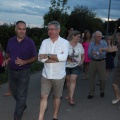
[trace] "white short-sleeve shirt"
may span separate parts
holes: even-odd
[[[81,43],[79,43],[74,47],[73,48],[69,42],[69,51],[68,55],[72,60],[74,62],[68,62],[67,60],[66,67],[72,68],[77,66],[81,61],[81,55],[84,54],[84,49]]]

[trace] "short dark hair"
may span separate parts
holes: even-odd
[[[20,20],[16,22],[16,26],[17,25],[20,23],[24,23],[26,26],[26,23],[24,21]]]

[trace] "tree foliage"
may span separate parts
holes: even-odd
[[[91,31],[95,31],[93,30],[98,29],[103,30],[102,25],[103,24],[101,19],[97,18],[96,17],[96,13],[92,10],[90,9],[86,6],[81,6],[77,5],[77,7],[76,5],[70,15],[68,23],[68,26],[72,26],[73,28],[82,32],[84,32],[84,30],[89,29]]]
[[[14,25],[13,24],[7,25],[9,24],[4,24],[0,26],[0,42],[2,45],[4,50],[6,48],[7,44],[6,44],[8,40],[10,37],[11,35],[11,37],[14,36],[15,28],[14,30]]]
[[[54,21],[54,20],[59,22],[61,25],[61,29],[62,27],[61,32],[61,36],[65,36],[65,32],[67,31],[65,27],[66,25],[67,20],[69,16],[67,12],[67,11],[69,8],[69,6],[66,6],[67,2],[67,0],[56,0],[58,1],[54,0],[49,1],[51,2],[51,7],[49,9],[48,13],[44,15],[43,19],[44,17],[44,26],[48,26],[47,25],[50,21]]]
[[[9,24],[11,25],[5,24],[1,25],[0,26],[0,42],[2,45],[4,50],[6,50],[7,44],[7,43],[9,39],[10,38],[16,35],[15,32],[15,24]],[[46,29],[42,28],[31,28],[27,27],[27,35],[31,38],[32,38],[35,43],[37,50],[38,50],[43,39],[45,39],[47,37],[47,33]]]
[[[109,21],[108,32],[108,34],[114,34],[116,32],[120,32],[120,17],[118,20],[114,21]],[[107,28],[108,21],[104,21],[106,22],[103,24],[105,31]]]
[[[64,12],[68,10],[66,9],[69,9],[69,6],[65,6],[67,5],[67,1],[69,0],[56,0],[58,1],[54,0],[49,1],[51,2],[51,8],[50,6],[49,11],[53,11],[57,9],[61,11],[62,14]]]
[[[41,43],[43,39],[47,38],[48,37],[46,27],[48,23],[49,22],[55,20],[59,22],[61,26],[61,31],[60,35],[63,37],[66,37],[67,32],[68,28],[69,28],[73,27],[75,30],[79,30],[82,33],[87,29],[93,32],[96,30],[101,30],[105,35],[106,30],[107,22],[103,23],[103,21],[99,18],[96,17],[96,13],[92,10],[85,6],[75,6],[73,10],[72,10],[70,14],[67,13],[67,10],[71,8],[68,6],[67,5],[68,0],[50,0],[51,4],[51,6],[49,9],[48,13],[43,16],[44,20],[44,27],[42,28],[33,28],[27,27],[27,35],[33,39],[35,43],[37,50],[38,50]],[[14,36],[15,34],[15,24],[2,24],[4,25],[0,25],[0,41],[5,51],[7,43],[9,38]],[[117,32],[120,32],[120,18],[116,21],[110,21],[109,26],[109,33],[111,33],[113,34],[115,30],[115,26],[117,25]]]

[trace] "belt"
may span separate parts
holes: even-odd
[[[94,61],[101,61],[106,59],[104,58],[102,59],[91,59]]]

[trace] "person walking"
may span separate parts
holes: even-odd
[[[37,120],[44,120],[44,117],[45,111],[47,107],[48,97],[52,88],[53,88],[54,102],[54,107],[53,120],[58,120],[58,113],[60,105],[60,97],[61,99],[64,84],[66,72],[65,73],[66,62],[68,55],[68,51],[69,45],[68,41],[59,36],[60,30],[60,24],[56,21],[52,21],[48,23],[48,32],[49,38],[44,40],[43,41],[40,47],[38,55],[38,60],[44,63],[44,67],[42,72],[41,85],[41,91],[40,106],[39,119]]]
[[[112,35],[112,36],[108,36],[106,40],[107,40],[107,44],[108,44],[108,50],[106,54],[106,59],[105,60],[106,60],[106,77],[108,81],[109,73],[110,73],[110,71],[111,71],[115,69],[114,59],[116,55],[116,50],[115,49],[116,49],[116,45],[114,44],[115,42],[114,42],[114,36]],[[115,48],[115,49],[114,49]]]
[[[9,39],[7,46],[5,58],[2,65],[4,66],[8,64],[8,77],[10,90],[16,102],[15,110],[14,115],[14,120],[21,120],[23,115],[24,110],[27,108],[26,101],[28,92],[28,88],[30,77],[30,66],[37,58],[36,48],[34,43],[32,39],[29,38],[26,34],[26,23],[23,21],[17,21],[15,27],[16,36],[13,37]]]
[[[113,78],[113,84],[112,82],[113,90],[115,95],[115,99],[113,101],[112,99],[112,104],[115,104],[119,102],[120,100],[120,87],[119,89],[120,81],[120,33],[118,33],[117,36],[118,41],[117,46],[116,48],[118,52],[117,53],[118,61],[114,71]],[[115,48],[114,47],[114,49],[115,49]]]
[[[2,61],[4,60],[5,56],[5,51],[3,49],[1,43],[0,45],[0,51],[2,52],[3,60]],[[6,96],[11,96],[12,95],[10,91],[9,84],[8,82],[8,88],[7,92],[3,95]],[[2,69],[2,74],[5,70],[3,66]],[[2,67],[2,63],[1,64]]]
[[[85,57],[83,66],[84,74],[83,80],[87,80],[88,74],[88,69],[90,61],[91,60],[88,56],[88,48],[91,41],[91,34],[89,30],[85,30],[84,35],[83,42],[82,43],[85,53]]]
[[[79,43],[80,37],[81,35],[79,31],[75,31],[75,30],[71,32],[68,38],[69,42],[69,54],[67,59],[66,68],[66,80],[68,91],[68,95],[64,98],[67,99],[68,99],[70,104],[73,105],[75,104],[74,98],[73,98],[75,90],[76,84],[76,80],[78,76],[80,73],[80,67],[83,63],[84,59],[84,51],[83,47],[81,43]]]
[[[99,31],[97,31],[93,34],[94,36],[95,41],[91,42],[88,49],[88,55],[90,59],[91,57],[91,60],[89,66],[89,92],[88,99],[92,99],[94,97],[95,87],[95,79],[97,72],[98,74],[100,85],[100,96],[103,97],[104,97],[105,84],[106,78],[106,66],[105,61],[106,55],[106,51],[100,52],[101,47],[102,48],[107,49],[108,47],[106,42],[101,39],[102,37],[102,33]]]

